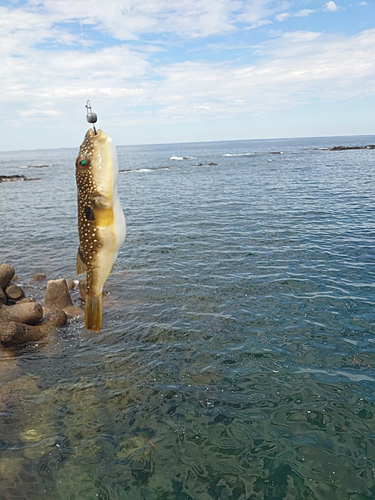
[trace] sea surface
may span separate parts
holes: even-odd
[[[127,221],[127,238],[105,287],[103,326],[99,333],[86,331],[81,317],[74,318],[43,341],[15,351],[0,349],[0,500],[362,500],[375,498],[375,150],[329,151],[332,146],[373,144],[374,136],[262,140],[119,147],[119,192]],[[0,175],[23,175],[36,180],[0,183],[0,261],[12,264],[27,295],[43,303],[46,282],[32,282],[34,273],[46,273],[47,279],[74,278],[77,243],[75,161],[81,137],[75,149],[0,152]],[[72,291],[74,302],[80,304],[77,290]]]

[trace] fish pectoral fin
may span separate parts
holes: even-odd
[[[77,275],[80,275],[85,273],[86,271],[86,264],[85,259],[82,252],[80,248],[79,247],[77,254],[76,265],[76,269]]]
[[[85,304],[85,325],[86,329],[92,331],[99,332],[102,322],[102,294],[95,296],[91,296],[86,293]]]
[[[112,200],[102,195],[92,195],[92,201],[94,205],[94,208],[101,209],[101,210],[105,209],[109,209],[112,208],[113,204]]]

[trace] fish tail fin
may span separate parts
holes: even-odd
[[[79,247],[77,254],[76,265],[76,269],[77,275],[80,275],[85,273],[86,271],[86,263],[84,257],[80,248]]]
[[[91,296],[86,293],[85,306],[85,325],[87,330],[91,330],[97,332],[100,330],[102,322],[102,294],[95,296]]]

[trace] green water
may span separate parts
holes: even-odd
[[[80,317],[52,333],[42,342],[16,351],[0,350],[0,500],[283,500],[358,500],[375,498],[375,376],[374,279],[375,273],[374,176],[372,151],[329,152],[312,148],[370,140],[366,138],[324,139],[198,144],[118,149],[120,160],[131,168],[120,175],[120,195],[127,218],[128,235],[113,274],[107,282],[102,330],[97,334],[85,330]],[[23,152],[27,159],[53,165],[43,170],[40,181],[0,186],[9,211],[1,221],[1,259],[14,265],[27,294],[43,302],[45,283],[30,283],[33,272],[46,272],[50,279],[73,276],[77,238],[75,223],[74,150],[43,152]],[[0,173],[14,174],[17,164],[8,154],[0,163]],[[74,302],[79,305],[78,292],[73,292]],[[169,160],[176,155],[188,160]],[[282,155],[266,154],[278,150]]]

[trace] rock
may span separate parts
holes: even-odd
[[[43,164],[39,165],[27,165],[27,168],[46,168],[51,167],[51,164]]]
[[[370,145],[360,146],[349,146],[341,145],[332,147],[324,148],[314,148],[314,150],[333,151],[339,151],[358,150],[364,150],[375,149],[375,144],[368,144]]]
[[[23,469],[23,464],[24,460],[23,457],[9,456],[3,453],[3,456],[0,465],[0,473],[2,480],[2,487],[3,491],[6,491],[3,485],[7,485],[7,490],[14,488],[14,484],[17,484],[17,479],[19,482],[19,475]]]
[[[4,325],[0,326],[0,342],[6,345],[17,345],[24,344],[28,342],[34,342],[39,341],[47,335],[47,331],[38,327],[20,323],[15,321],[11,321]]]
[[[31,279],[31,282],[39,282],[44,280],[48,276],[45,274],[39,274],[37,273],[33,275]]]
[[[58,327],[63,326],[67,323],[67,319],[68,319],[67,315],[63,310],[59,310],[55,309],[55,310],[51,311],[44,316],[42,321],[38,327],[48,332],[52,327]]]
[[[4,347],[21,345],[26,343],[39,341],[47,336],[51,329],[65,325],[69,316],[83,315],[82,309],[74,306],[71,299],[68,288],[72,289],[75,285],[74,281],[62,279],[49,281],[47,285],[45,304],[45,315],[41,305],[30,298],[26,298],[23,289],[11,281],[14,276],[14,268],[8,264],[0,264],[0,342]],[[47,276],[38,274],[33,276],[33,281],[42,281]],[[13,305],[7,305],[7,299],[18,302]]]
[[[65,282],[66,280],[67,286],[69,291],[75,288],[75,284],[74,280],[70,279],[66,279]]]
[[[56,280],[52,280],[48,281],[46,290],[44,311],[47,312],[52,311],[57,309],[62,310],[69,316],[74,316],[82,314],[82,309],[75,307],[72,302],[69,292],[67,283],[65,279],[60,279]]]
[[[5,263],[0,265],[0,287],[3,291],[6,288],[12,279],[15,273],[15,272],[14,268],[10,265]]]
[[[371,144],[370,145],[362,146],[335,146],[331,148],[328,149],[331,151],[342,151],[349,150],[368,149],[375,149],[375,145]]]
[[[64,308],[73,306],[73,304],[69,293],[67,284],[65,279],[57,279],[48,281],[46,290],[44,310],[50,310],[59,309],[64,310]]]
[[[79,281],[79,287],[80,297],[83,302],[85,302],[86,288],[86,279],[83,279]]]
[[[22,345],[31,342],[38,342],[47,336],[51,329],[57,327],[65,325],[67,321],[67,315],[61,310],[54,310],[44,317],[42,321],[36,326],[29,325],[14,321],[6,322],[2,322],[0,326],[0,342],[6,346],[11,346]]]
[[[23,181],[40,180],[39,178],[27,178],[26,176],[17,174],[15,175],[0,175],[0,183],[3,182],[19,181]]]
[[[40,304],[33,301],[31,302],[18,303],[11,306],[2,306],[0,309],[0,322],[16,322],[31,325],[35,325],[39,323],[43,316],[43,310]]]
[[[20,180],[26,180],[26,176],[22,175],[0,175],[0,182],[6,182]]]
[[[17,285],[13,284],[11,284],[5,289],[5,293],[8,298],[9,299],[15,301],[21,300],[25,295],[23,289]]]

